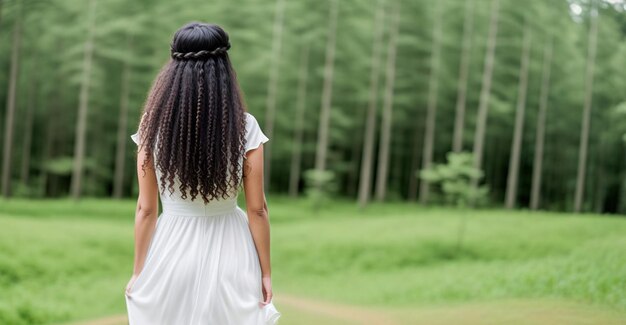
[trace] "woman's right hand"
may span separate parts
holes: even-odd
[[[262,289],[264,301],[260,304],[264,305],[268,305],[271,302],[273,295],[272,291],[271,278],[270,276],[263,276],[262,279]]]

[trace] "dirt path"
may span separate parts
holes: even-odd
[[[356,324],[369,325],[398,325],[391,317],[384,312],[371,309],[366,309],[362,307],[318,301],[289,295],[282,294],[276,301],[277,305],[282,304],[289,306],[302,311],[317,314],[321,314],[339,320]]]
[[[497,324],[509,324],[592,325],[598,324],[609,325],[625,324],[626,313],[596,306],[557,300],[537,300],[499,301],[433,306],[424,306],[416,308],[375,308],[328,302],[284,294],[275,298],[276,306],[283,315],[278,323],[285,324],[312,325],[318,324],[339,325],[397,325],[416,324],[439,325],[462,324],[472,325]],[[67,325],[128,325],[126,315],[122,314],[94,320],[75,322]]]
[[[281,305],[291,308],[289,309],[316,315],[322,315],[341,323],[365,325],[399,325],[390,316],[381,311],[377,311],[354,306],[319,301],[288,295],[282,294],[274,300],[279,310]],[[66,325],[124,325],[128,324],[126,315],[122,314],[99,319],[71,323]]]

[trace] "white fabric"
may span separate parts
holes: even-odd
[[[168,190],[160,195],[163,211],[158,217],[155,232],[149,247],[143,268],[125,298],[130,325],[205,325],[209,324],[224,325],[257,325],[276,324],[281,315],[272,303],[263,307],[260,303],[263,299],[260,266],[256,249],[248,224],[247,214],[237,204],[237,194],[227,199],[215,200],[205,204],[198,198],[193,201],[182,199],[176,183],[174,193],[170,195]],[[269,140],[261,130],[254,116],[246,112],[246,152]],[[139,145],[139,136],[136,132],[130,137]]]

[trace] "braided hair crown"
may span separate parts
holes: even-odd
[[[171,45],[171,57],[176,60],[204,60],[216,56],[225,55],[231,46],[228,35],[219,25],[197,22],[190,22],[177,31],[174,36]]]

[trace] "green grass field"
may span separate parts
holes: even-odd
[[[272,224],[273,281],[277,307],[284,313],[282,324],[353,324],[368,323],[413,324],[473,324],[626,324],[626,219],[616,217],[494,210],[460,212],[454,209],[425,207],[405,203],[375,204],[360,212],[352,202],[334,202],[316,214],[311,211],[306,201],[294,201],[281,197],[271,197],[268,202]],[[0,201],[0,324],[51,324],[125,314],[123,291],[132,271],[134,201],[84,200],[78,203],[66,200],[25,201],[25,200]],[[468,223],[464,244],[460,252],[456,248],[457,229],[462,213],[467,213]]]

